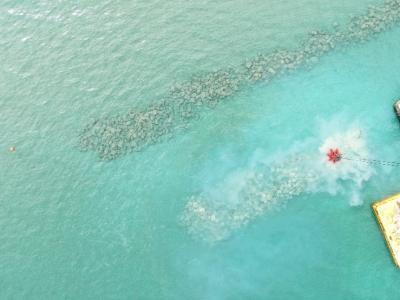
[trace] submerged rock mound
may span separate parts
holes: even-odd
[[[140,111],[132,111],[107,118],[97,120],[87,125],[82,131],[79,138],[79,148],[84,151],[94,151],[101,160],[112,160],[133,151],[139,151],[152,144],[160,142],[186,127],[192,119],[198,116],[207,108],[212,108],[222,101],[232,96],[243,86],[247,86],[261,81],[266,82],[286,73],[305,66],[310,66],[316,63],[322,55],[341,45],[351,44],[366,41],[378,33],[386,30],[400,21],[400,0],[392,0],[378,6],[371,6],[366,14],[355,18],[343,30],[336,24],[331,32],[313,31],[303,43],[293,50],[277,50],[268,54],[261,54],[234,68],[212,72],[201,76],[195,76],[190,80],[173,86],[170,91],[159,103]]]

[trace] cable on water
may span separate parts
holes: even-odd
[[[356,157],[354,158],[348,157],[341,155],[341,159],[342,159],[350,161],[360,162],[368,164],[372,164],[386,166],[396,167],[400,167],[400,162],[392,161],[388,161],[372,159],[369,159],[361,157]]]
[[[400,162],[394,161],[388,161],[372,159],[369,159],[361,157],[348,157],[343,155],[339,149],[340,148],[330,148],[328,152],[326,154],[329,162],[333,164],[339,163],[342,159],[345,160],[359,162],[369,164],[379,165],[386,166],[396,167],[400,167]]]

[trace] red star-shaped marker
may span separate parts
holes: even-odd
[[[339,162],[341,158],[341,154],[339,150],[339,149],[335,148],[337,149],[329,149],[329,152],[327,153],[328,159],[328,161],[333,163],[334,165],[337,162]]]

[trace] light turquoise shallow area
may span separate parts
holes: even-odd
[[[110,162],[100,162],[93,153],[80,152],[77,146],[78,134],[91,119],[112,115],[133,108],[145,107],[154,102],[176,82],[187,80],[192,75],[235,66],[256,55],[277,49],[295,47],[311,30],[331,28],[333,23],[346,24],[352,15],[362,14],[370,4],[383,3],[375,0],[330,1],[324,0],[278,1],[154,1],[13,1],[0,3],[0,299],[393,299],[398,295],[399,271],[394,267],[370,209],[373,201],[399,191],[400,170],[386,167],[370,167],[374,174],[358,191],[365,204],[357,207],[350,206],[351,193],[346,191],[333,195],[322,188],[317,192],[305,193],[278,204],[232,232],[223,240],[211,241],[191,233],[193,228],[181,220],[190,197],[220,186],[239,170],[251,170],[253,157],[261,152],[266,159],[284,161],[287,154],[301,148],[312,153],[321,144],[322,124],[333,132],[346,130],[348,125],[358,122],[372,157],[400,162],[400,128],[390,106],[400,95],[400,25],[380,34],[370,41],[336,49],[325,56],[311,69],[303,69],[264,84],[246,88],[191,123],[188,129],[167,141]],[[224,207],[234,206],[228,188],[219,193]],[[339,179],[337,184],[347,190],[349,183]],[[18,149],[14,154],[7,150],[13,144]]]

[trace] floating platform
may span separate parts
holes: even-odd
[[[392,257],[396,265],[400,268],[400,193],[374,203],[372,207],[386,241],[388,247],[390,251]]]
[[[393,108],[398,119],[400,120],[400,99],[398,100],[393,104]]]

